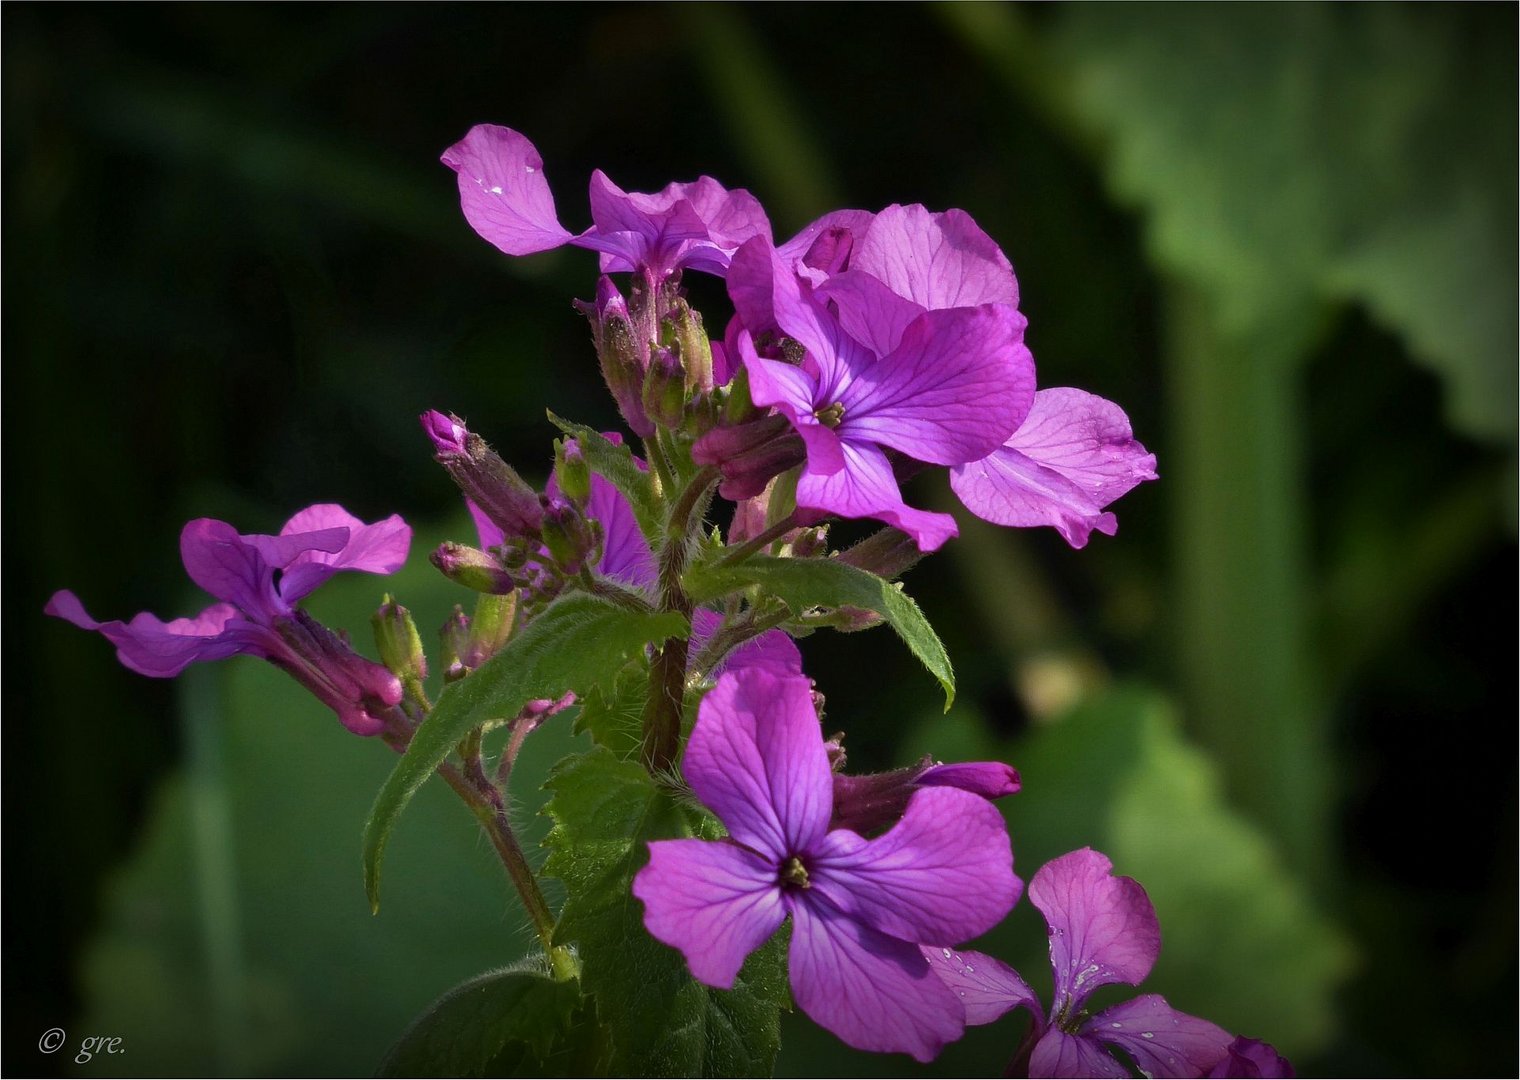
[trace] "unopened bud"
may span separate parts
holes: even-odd
[[[497,559],[487,553],[466,545],[448,541],[439,546],[428,558],[451,581],[478,592],[502,594],[511,592],[514,587],[512,577]]]
[[[382,663],[394,674],[402,678],[426,678],[427,663],[420,637],[410,612],[387,594],[371,621]]]
[[[461,606],[456,604],[448,618],[440,629],[441,653],[447,672],[446,677],[452,680],[465,673],[462,668],[461,657],[469,652],[470,623]]]
[[[554,442],[555,454],[554,477],[561,493],[566,499],[578,506],[584,506],[590,494],[590,470],[577,442],[572,439],[558,440]]]
[[[791,553],[794,558],[810,558],[823,554],[827,549],[828,525],[820,525],[801,530],[791,544]]]
[[[576,304],[590,321],[602,375],[620,411],[632,430],[642,438],[652,436],[654,428],[643,409],[641,398],[648,343],[640,343],[628,305],[610,278],[604,275],[599,280],[595,304]]]
[[[546,500],[542,533],[544,542],[558,567],[567,575],[574,575],[592,562],[599,539],[598,530],[572,505],[562,500]]]
[[[517,598],[516,594],[506,595],[482,595],[477,601],[474,616],[470,623],[467,651],[462,657],[470,668],[477,667],[500,650],[511,636],[514,628]]]
[[[676,298],[666,319],[671,335],[685,369],[687,389],[709,391],[713,386],[713,358],[710,340],[705,330],[700,313],[693,310],[684,298]]]
[[[421,417],[422,426],[435,446],[435,457],[446,469],[464,494],[506,536],[528,536],[537,534],[540,514],[536,492],[476,434],[469,432],[459,417],[430,411]]]
[[[681,359],[673,349],[660,348],[656,351],[645,376],[642,399],[645,411],[652,421],[664,427],[672,429],[679,427],[684,416],[686,395],[686,377]]]
[[[894,528],[888,527],[882,529],[844,551],[839,557],[841,562],[891,580],[897,578],[917,563],[923,555],[916,542],[906,534]]]
[[[741,366],[728,384],[725,401],[724,422],[729,425],[739,425],[758,416],[758,410],[753,403],[750,392],[748,369]]]

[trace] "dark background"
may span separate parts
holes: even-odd
[[[509,124],[536,141],[568,229],[588,223],[583,184],[596,166],[633,191],[707,173],[759,196],[782,239],[828,208],[908,202],[967,209],[1014,260],[1042,385],[1078,385],[1122,403],[1163,476],[1118,503],[1121,532],[1074,553],[1054,534],[976,526],[907,579],[958,664],[960,704],[940,720],[933,687],[883,631],[802,644],[858,768],[883,767],[916,752],[1005,755],[1026,777],[1008,812],[1025,879],[1048,856],[1090,842],[1151,889],[1168,939],[1151,989],[1295,1055],[1302,1073],[1454,1075],[1515,1072],[1515,9],[1511,6],[362,6],[8,7],[4,8],[5,1072],[368,1073],[407,1018],[458,978],[512,958],[522,928],[465,814],[426,800],[389,859],[398,882],[379,920],[364,911],[356,837],[389,752],[349,737],[275,675],[244,659],[168,684],[123,671],[102,642],[40,615],[52,590],[71,586],[98,618],[197,611],[174,545],[184,520],[211,515],[266,533],[311,501],[339,501],[366,520],[399,510],[424,533],[402,578],[335,585],[312,607],[366,643],[365,614],[390,587],[435,625],[457,598],[419,555],[459,523],[456,497],[415,425],[423,408],[457,410],[532,478],[543,479],[552,432],[542,410],[615,427],[572,297],[592,295],[594,263],[577,250],[509,261],[470,232],[438,154],[476,121]],[[907,1061],[853,1055],[793,1017],[779,1069],[817,1074],[904,1071]],[[947,1052],[942,1069],[994,1075],[1019,1038],[1010,1020]],[[1001,952],[1037,972],[1042,926],[1021,904]],[[127,1055],[75,1064],[70,1054],[86,1034],[123,1037]],[[722,325],[722,289],[693,281],[695,299]],[[37,1037],[64,1027],[70,1052],[43,1058]],[[922,505],[946,498],[928,476],[910,494]]]

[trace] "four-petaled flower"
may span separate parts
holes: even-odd
[[[361,735],[377,734],[385,728],[384,711],[401,700],[400,681],[386,669],[354,653],[345,643],[294,605],[341,569],[390,575],[406,561],[412,529],[397,515],[367,525],[336,504],[318,504],[294,514],[277,536],[239,534],[232,525],[213,519],[193,519],[181,532],[181,557],[190,579],[220,601],[193,617],[165,622],[144,611],[128,622],[94,620],[71,591],[61,590],[50,599],[45,612],[101,634],[116,645],[119,660],[131,670],[153,677],[175,677],[190,663],[247,654],[265,658],[293,675],[335,712],[346,727]]]
[[[1147,994],[1091,1015],[1083,1006],[1096,988],[1113,983],[1137,985],[1148,975],[1160,952],[1160,931],[1154,909],[1143,888],[1131,878],[1115,876],[1107,857],[1086,848],[1055,859],[1038,870],[1030,884],[1029,897],[1047,920],[1056,999],[1048,1019],[1027,983],[1008,964],[980,953],[927,947],[922,951],[930,966],[966,1005],[969,1024],[989,1023],[1015,1007],[1027,1007],[1035,1018],[1027,1041],[1029,1077],[1129,1077],[1129,1070],[1104,1047],[1115,1047],[1129,1055],[1145,1075],[1155,1077],[1199,1077],[1222,1062],[1233,1037],[1212,1023],[1175,1010],[1159,995]]]
[[[794,999],[804,1012],[852,1046],[865,1050],[906,1052],[925,1062],[962,1033],[966,1014],[957,996],[922,961],[917,942],[967,941],[1000,922],[1021,892],[1003,819],[987,800],[953,787],[927,787],[914,794],[896,827],[869,841],[849,829],[829,830],[833,796],[829,765],[808,682],[745,666],[726,673],[704,700],[681,767],[687,782],[730,832],[727,840],[678,839],[650,843],[650,862],[635,876],[633,892],[645,904],[645,925],[654,937],[681,950],[695,979],[718,988],[731,988],[745,958],[792,917],[789,968]]]
[[[590,180],[590,202],[593,225],[576,236],[560,226],[540,156],[530,140],[512,129],[495,125],[477,125],[442,155],[442,161],[457,173],[462,210],[475,232],[508,255],[526,255],[570,244],[600,252],[602,272],[635,271],[657,284],[687,268],[723,275],[735,250],[749,237],[771,237],[770,225],[762,207],[747,191],[729,190],[705,175],[692,183],[673,183],[655,194],[626,193],[597,169]]]

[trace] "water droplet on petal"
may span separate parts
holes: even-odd
[[[942,949],[943,956],[947,959],[951,958],[952,954],[950,949],[946,948]]]
[[[1145,1039],[1154,1039],[1154,1032],[1142,1032],[1141,1037]]]
[[[965,973],[974,973],[974,967],[968,964],[964,966]]]

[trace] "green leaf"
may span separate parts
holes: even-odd
[[[683,579],[688,593],[699,604],[754,585],[785,602],[795,615],[812,608],[836,608],[847,606],[868,609],[883,617],[942,686],[946,697],[946,712],[954,700],[956,679],[943,645],[915,601],[902,590],[901,586],[836,560],[778,558],[756,555],[733,565],[709,564],[694,566]]]
[[[1168,700],[1150,690],[1127,686],[1094,699],[1015,747],[1009,759],[1019,767],[1025,788],[1005,805],[1022,875],[1027,878],[1052,857],[1088,845],[1112,858],[1116,873],[1136,878],[1146,889],[1157,909],[1164,943],[1157,966],[1141,989],[1164,994],[1176,1008],[1208,1018],[1226,1028],[1270,1040],[1292,1058],[1321,1050],[1337,1029],[1336,993],[1351,968],[1352,949],[1340,930],[1316,907],[1302,878],[1292,873],[1262,831],[1231,808],[1221,794],[1218,771],[1211,759],[1183,737]],[[1040,969],[1037,957],[1019,957],[1011,935],[1007,955]]]
[[[643,927],[643,907],[631,894],[632,878],[647,860],[647,841],[691,836],[698,821],[659,789],[637,763],[621,760],[605,748],[563,760],[546,783],[553,796],[545,811],[555,823],[545,843],[553,850],[543,870],[565,883],[567,896],[556,933],[558,943],[575,945],[582,962],[582,988],[596,998],[598,1014],[612,1037],[612,1055],[608,1068],[613,1075],[714,1076],[770,1075],[779,1043],[779,1013],[788,1003],[782,934],[750,957],[731,991],[716,990],[693,981],[679,952],[654,940]]]
[[[628,500],[642,533],[653,545],[660,538],[663,524],[663,509],[649,472],[639,466],[629,446],[614,443],[590,427],[562,419],[550,411],[548,419],[566,435],[576,439],[591,471],[612,483]]]
[[[484,973],[450,990],[421,1015],[388,1053],[377,1073],[382,1076],[479,1076],[514,1043],[541,1061],[549,1056],[558,1037],[568,1028],[581,996],[576,981],[559,982],[527,965]]]
[[[588,732],[598,745],[606,747],[621,758],[631,759],[639,752],[642,736],[642,713],[648,693],[650,671],[648,660],[640,655],[624,666],[610,683],[595,687],[585,695],[574,724],[575,733]]]
[[[378,794],[365,827],[363,848],[365,884],[372,906],[378,909],[379,872],[385,846],[394,824],[419,787],[444,762],[464,735],[488,720],[513,716],[532,698],[555,698],[571,690],[585,692],[623,663],[628,653],[646,644],[689,633],[689,623],[679,615],[631,612],[589,595],[569,595],[555,601],[504,648],[467,678],[448,687],[414,736],[407,751]]]

